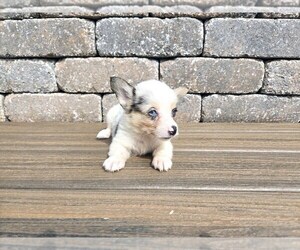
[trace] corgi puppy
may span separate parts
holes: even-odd
[[[127,159],[132,155],[143,155],[149,153],[153,154],[152,166],[159,171],[168,171],[172,166],[173,147],[170,140],[178,134],[178,126],[174,120],[177,110],[177,102],[189,91],[183,87],[173,90],[163,82],[155,80],[144,81],[136,85],[135,87],[131,85],[122,78],[111,77],[111,88],[116,94],[119,104],[111,108],[107,115],[107,128],[98,133],[97,138],[100,139],[112,137],[112,141],[109,148],[108,158],[104,161],[103,166],[106,171],[114,172],[124,168]]]

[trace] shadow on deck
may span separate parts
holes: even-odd
[[[150,157],[131,157],[124,169],[116,173],[105,172],[101,167],[108,150],[108,142],[94,139],[102,124],[12,123],[1,123],[0,128],[0,236],[41,236],[45,237],[62,236],[116,237],[141,236],[153,237],[186,236],[193,237],[300,236],[300,124],[181,124],[180,136],[174,140],[174,149],[173,168],[168,172],[159,172],[150,167]]]

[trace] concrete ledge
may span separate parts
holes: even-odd
[[[217,18],[228,17],[235,18],[239,17],[248,18],[291,18],[296,19],[300,17],[300,8],[298,7],[256,7],[236,6],[215,6],[210,8],[204,13],[208,16]]]
[[[7,8],[0,10],[0,20],[3,19],[3,20],[8,19],[19,19],[40,18],[53,18],[76,17],[88,17],[93,16],[94,12],[93,10],[82,7],[76,6],[55,6],[53,7],[35,7],[13,8]]]
[[[232,6],[216,6],[209,8],[204,11],[196,6],[186,5],[182,5],[168,6],[164,7],[155,5],[145,5],[141,6],[135,5],[117,5],[115,6],[104,6],[95,10],[77,6],[59,6],[37,7],[11,8],[0,9],[0,20],[11,19],[27,19],[50,18],[76,18],[74,17],[99,20],[98,19],[113,17],[153,17],[164,18],[189,17],[204,20],[214,18],[265,18],[300,19],[300,7],[282,7]]]
[[[75,5],[91,7],[103,6],[112,5],[144,5],[148,4],[148,0],[40,0],[40,5],[43,6],[49,6],[68,5]]]
[[[180,5],[163,7],[154,5],[146,5],[144,6],[110,6],[99,8],[95,14],[95,16],[98,15],[106,17],[159,17],[163,18],[182,17],[201,17],[202,10],[194,6],[186,5]]]
[[[0,3],[0,8],[11,7],[15,7],[42,6],[59,6],[64,5],[71,6],[75,5],[96,8],[101,6],[114,5],[154,5],[167,6],[186,5],[186,4],[203,8],[207,8],[213,6],[220,6],[224,5],[229,6],[286,6],[299,6],[299,0],[2,0]]]
[[[150,0],[150,4],[165,6],[171,6],[179,4],[186,4],[193,5],[198,7],[205,8],[216,5],[231,5],[235,6],[235,5],[239,6],[244,5],[248,6],[252,6],[256,4],[257,0]]]

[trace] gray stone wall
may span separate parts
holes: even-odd
[[[74,122],[105,122],[107,110],[117,102],[110,88],[110,76],[118,76],[124,78],[133,85],[144,80],[155,79],[163,81],[173,88],[186,85],[190,92],[178,105],[178,121],[194,122],[300,122],[300,14],[299,0],[232,0],[227,7],[211,7],[212,4],[221,5],[226,1],[160,0],[113,1],[109,0],[55,0],[47,1],[35,0],[17,1],[0,1],[0,36],[0,122],[28,122],[51,121]],[[79,6],[69,6],[74,2]]]
[[[299,0],[0,0],[0,8],[7,7],[17,7],[40,6],[70,6],[74,5],[91,7],[95,7],[111,5],[150,5],[165,6],[184,5],[188,5],[197,6],[203,8],[219,5],[240,6],[299,6]]]

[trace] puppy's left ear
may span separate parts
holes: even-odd
[[[110,78],[111,82],[111,88],[115,93],[120,104],[124,109],[125,111],[129,111],[131,107],[134,93],[135,92],[135,88],[128,83],[128,82],[121,78],[117,77],[112,77]]]
[[[187,88],[183,87],[179,87],[179,88],[174,89],[174,91],[176,94],[179,100],[183,98],[188,92],[189,90]]]

